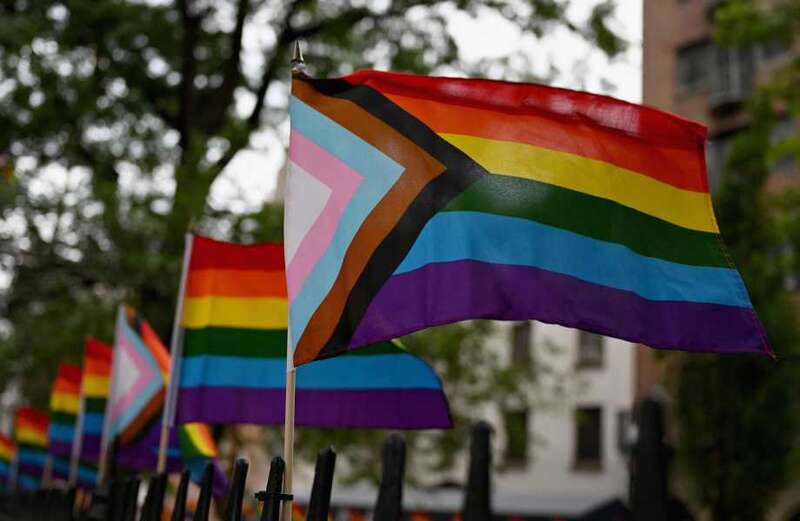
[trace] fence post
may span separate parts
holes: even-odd
[[[402,514],[402,506],[403,484],[405,467],[406,447],[403,436],[398,433],[391,433],[385,442],[383,449],[382,476],[376,504],[373,516],[373,521],[400,521]]]
[[[180,482],[176,493],[171,520],[172,521],[185,521],[186,504],[190,474],[188,470],[184,470],[181,474]]]
[[[199,497],[193,518],[194,521],[208,521],[213,490],[214,467],[212,463],[207,463],[204,468]]]
[[[280,457],[274,457],[271,462],[266,486],[265,490],[254,494],[257,500],[264,503],[259,521],[278,521],[282,499],[281,493],[285,466],[284,460]]]
[[[489,521],[491,517],[491,480],[490,476],[491,462],[491,449],[490,444],[491,426],[483,421],[479,421],[472,427],[469,468],[467,484],[464,498],[463,521]]]
[[[139,492],[140,481],[138,477],[132,477],[128,483],[125,494],[125,498],[122,521],[135,521],[138,499],[138,490]]]
[[[145,500],[140,517],[140,521],[160,521],[163,508],[163,501],[165,492],[167,475],[164,473],[158,473],[151,478],[149,483]]]
[[[664,441],[664,404],[655,396],[646,396],[640,401],[638,415],[638,436],[634,450],[633,467],[633,475],[631,491],[631,503],[634,520],[663,521],[668,520],[668,450]]]
[[[227,496],[223,516],[223,521],[241,521],[242,517],[242,504],[246,478],[248,470],[248,464],[246,460],[240,458],[235,461],[230,489]]]
[[[330,500],[336,460],[336,454],[331,446],[319,452],[316,462],[315,473],[306,517],[306,521],[326,521],[328,518],[328,513],[330,509]]]

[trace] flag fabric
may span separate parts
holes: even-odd
[[[214,496],[223,497],[228,488],[228,479],[217,461],[218,449],[208,426],[204,424],[185,424],[170,429],[167,457],[167,472],[177,472],[187,468],[193,481],[200,484],[205,465],[209,462],[213,463],[215,473],[214,484]],[[158,454],[160,442],[161,420],[156,420],[146,427],[142,434],[131,442],[117,447],[116,462],[122,468],[138,472],[154,472],[157,467]]]
[[[49,453],[53,456],[52,474],[53,478],[63,480],[68,479],[70,462],[78,417],[80,410],[82,370],[80,366],[61,362],[58,367],[57,375],[52,387],[50,401],[50,420],[48,430]]]
[[[424,77],[364,70],[338,79],[294,78],[291,103],[290,171],[287,183],[284,229],[293,360],[297,365],[432,326],[468,319],[537,320],[578,328],[659,348],[712,352],[769,352],[766,338],[740,276],[724,249],[711,205],[704,158],[706,128],[662,111],[597,95],[535,85],[483,80]]]
[[[13,461],[16,456],[16,447],[13,441],[7,436],[0,434],[0,491],[8,490],[9,486],[9,479],[11,475],[11,469]]]
[[[164,388],[169,368],[169,353],[148,323],[130,307],[122,306],[118,314],[116,327],[109,395],[106,407],[104,422],[104,438],[108,444],[116,437],[124,444],[129,443],[160,413],[165,393]]]
[[[16,412],[15,433],[15,438],[17,446],[17,486],[23,490],[37,490],[40,486],[48,455],[48,429],[49,419],[47,413],[28,407],[20,407]]]
[[[77,480],[77,484],[82,487],[94,487],[97,482],[101,441],[105,412],[110,385],[110,378],[112,363],[112,347],[94,338],[87,337],[84,342],[84,357],[83,361],[81,390],[82,410],[80,458]]]
[[[286,365],[287,298],[282,245],[269,243],[240,245],[193,236],[183,307],[183,342],[176,422],[282,424],[284,420]],[[447,428],[451,426],[448,405],[440,380],[425,362],[390,342],[384,342],[341,359],[332,359],[300,369],[297,374],[295,422],[299,425],[325,427],[403,428]]]

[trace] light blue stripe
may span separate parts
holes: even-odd
[[[62,475],[67,476],[69,475],[70,465],[69,460],[62,458],[54,457],[52,462],[53,470],[54,470]]]
[[[10,465],[8,463],[4,461],[0,461],[0,474],[6,474],[8,473],[10,469]]]
[[[148,382],[145,388],[137,397],[131,405],[122,413],[113,426],[113,431],[115,435],[121,434],[138,416],[150,400],[161,390],[164,385],[163,379],[160,371],[160,367],[148,348],[133,329],[128,325],[126,321],[119,321],[121,324],[122,332],[129,340],[156,376]]]
[[[71,442],[74,434],[74,425],[61,424],[57,423],[51,423],[49,427],[49,432],[48,437],[50,441]]]
[[[412,355],[373,355],[369,356],[350,356],[330,358],[299,367],[297,371],[297,389],[302,390],[320,389],[325,390],[384,389],[441,389],[439,380],[428,365]],[[229,386],[249,388],[281,388],[285,387],[286,361],[282,358],[264,359],[202,355],[184,358],[181,365],[181,388],[207,386]]]
[[[357,231],[367,216],[399,178],[405,168],[351,132],[296,98],[292,98],[290,104],[291,126],[307,138],[337,157],[364,177],[338,222],[331,244],[309,275],[293,301],[290,311],[290,327],[293,346],[297,343],[312,315],[332,286],[341,267],[346,250]]]
[[[91,434],[99,434],[102,432],[102,428],[104,416],[104,414],[96,413],[87,413],[84,417],[84,433]]]
[[[473,260],[491,263],[534,267],[575,277],[588,282],[629,291],[649,300],[660,301],[681,301],[751,307],[748,297],[741,289],[741,283],[737,271],[725,268],[690,266],[639,255],[620,245],[588,238],[584,236],[524,219],[476,212],[448,212],[435,215],[427,224],[394,274],[410,272],[428,264],[464,260]]]
[[[79,482],[87,484],[95,484],[97,480],[97,472],[95,469],[81,465],[78,470],[78,478]]]

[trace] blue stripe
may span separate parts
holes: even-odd
[[[646,299],[657,301],[680,301],[718,304],[742,307],[751,307],[749,299],[743,291],[739,277],[734,269],[690,266],[639,255],[621,245],[588,238],[584,236],[524,219],[476,212],[447,212],[438,214],[428,222],[395,274],[410,272],[429,264],[465,260],[473,260],[498,264],[534,267],[574,277],[595,284],[630,291]]]
[[[294,346],[301,336],[311,317],[332,286],[340,269],[347,249],[355,234],[367,216],[399,178],[404,168],[382,152],[340,125],[307,105],[293,96],[290,103],[291,124],[294,129],[341,160],[364,177],[344,211],[338,223],[330,245],[311,272],[293,301],[290,311],[291,338]]]
[[[73,438],[75,428],[74,425],[61,424],[57,423],[51,423],[49,427],[49,432],[48,437],[50,441],[71,442]]]
[[[53,470],[61,475],[65,476],[69,476],[70,465],[69,461],[66,459],[58,457],[54,457],[52,462],[52,466]]]
[[[85,484],[90,485],[96,484],[97,480],[97,471],[93,468],[82,465],[80,465],[78,471],[78,481]]]
[[[10,465],[6,462],[0,460],[0,474],[6,474],[8,473],[10,469]]]
[[[20,474],[17,478],[17,484],[22,490],[31,491],[37,490],[39,488],[40,480],[29,476],[24,474]]]
[[[441,389],[440,382],[431,368],[421,360],[411,355],[393,355],[384,355],[334,357],[297,368],[297,389],[302,390],[403,389]],[[284,358],[270,358],[266,359],[204,355],[184,358],[181,364],[181,388],[209,386],[256,388],[281,388],[285,387],[286,362]]]
[[[18,458],[19,463],[35,466],[39,467],[44,468],[47,456],[47,452],[21,450],[19,453]]]
[[[104,416],[104,414],[98,413],[86,413],[84,416],[84,433],[91,434],[99,434],[102,432],[102,428]]]

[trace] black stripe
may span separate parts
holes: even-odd
[[[366,86],[354,86],[342,80],[312,80],[305,80],[322,94],[351,101],[388,125],[445,165],[447,169],[425,186],[406,210],[394,227],[373,253],[350,293],[339,321],[332,334],[316,359],[330,358],[344,352],[371,302],[405,257],[428,221],[460,194],[488,172],[458,149],[437,135],[434,131],[375,90]]]

